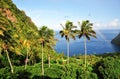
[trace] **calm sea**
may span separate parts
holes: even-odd
[[[100,54],[107,53],[116,52],[120,52],[120,47],[115,45],[111,44],[111,40],[117,36],[120,32],[120,30],[96,30],[97,35],[97,39],[93,38],[92,37],[90,41],[87,41],[87,54]],[[79,39],[77,38],[76,40],[72,40],[71,38],[70,43],[70,56],[82,54],[84,54],[84,45],[83,38]],[[56,45],[55,50],[59,53],[64,53],[66,55],[67,50],[66,48],[67,46],[65,38],[61,38],[61,36],[60,36],[58,31],[57,30],[56,35],[55,37],[59,40]]]

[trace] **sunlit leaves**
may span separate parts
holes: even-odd
[[[62,30],[59,32],[61,36],[61,37],[65,37],[65,38],[68,42],[70,38],[75,39],[74,31],[76,30],[72,30],[77,27],[73,25],[73,22],[67,21],[66,22],[64,27],[61,23],[61,25],[63,29],[64,30]]]
[[[81,25],[79,21],[78,23],[80,27],[80,30],[78,32],[78,37],[81,38],[83,36],[85,36],[89,41],[91,36],[92,37],[96,38],[96,33],[92,28],[93,24],[88,21],[90,20],[84,20],[86,21],[82,21]]]

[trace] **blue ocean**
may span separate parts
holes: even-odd
[[[120,32],[120,30],[96,30],[97,40],[96,38],[92,38],[92,36],[90,41],[87,41],[87,54],[98,54],[109,53],[116,52],[120,52],[120,46],[115,45],[111,43],[111,40],[117,36]],[[76,40],[72,40],[71,38],[70,43],[70,56],[79,55],[84,54],[84,43],[83,38],[80,39],[76,38]],[[59,40],[56,45],[55,50],[59,53],[64,53],[66,56],[67,50],[67,46],[65,38],[61,38],[60,34],[59,36],[59,31],[56,31],[55,39],[56,38]]]

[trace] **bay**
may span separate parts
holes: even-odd
[[[92,37],[90,41],[87,41],[87,54],[100,54],[107,53],[116,52],[120,52],[120,47],[115,45],[111,43],[111,40],[117,36],[120,32],[120,30],[96,30],[97,39],[93,38]],[[70,43],[70,56],[84,54],[84,43],[83,38],[80,39],[76,38],[76,40],[72,40],[71,38]],[[59,31],[56,31],[55,39],[56,38],[59,40],[56,45],[55,50],[59,53],[64,53],[66,56],[67,52],[67,50],[66,46],[67,48],[66,40],[65,38],[61,38],[60,34],[59,36]]]

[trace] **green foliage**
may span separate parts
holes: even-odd
[[[112,57],[107,57],[105,58],[99,62],[97,64],[96,62],[95,70],[97,73],[100,79],[102,78],[103,79],[119,79],[120,77],[120,60],[116,59]]]
[[[77,70],[76,65],[72,64],[68,64],[70,65],[65,65],[63,70],[64,72],[61,78],[64,79],[76,79],[76,68]]]
[[[39,31],[37,28],[31,20],[30,17],[26,16],[25,12],[20,10],[13,4],[12,0],[0,0],[0,79],[50,79],[119,79],[120,77],[120,54],[118,53],[112,53],[101,55],[88,55],[87,58],[86,67],[84,64],[84,56],[81,55],[79,56],[70,57],[70,63],[66,65],[66,56],[63,55],[65,54],[56,54],[56,52],[52,49],[55,45],[56,41],[56,39],[54,39],[54,31],[51,29],[47,28],[47,26],[43,26]],[[90,36],[96,37],[95,34],[96,34],[92,29],[92,24],[91,22],[90,24],[88,20],[84,21],[83,22],[80,29],[82,31],[76,31],[79,32],[79,38],[83,35],[85,35],[87,39],[90,39]],[[75,30],[72,29],[76,27],[71,23],[73,22],[67,21],[64,27],[62,24],[63,30],[60,31],[61,37],[65,36],[66,39],[68,42],[71,37],[75,39]],[[41,65],[42,67],[41,61],[42,57],[41,54],[42,54],[40,42],[44,42],[44,55],[43,59],[45,72],[44,76],[41,75],[42,70]],[[11,71],[9,65],[6,55],[4,51],[4,49],[8,51],[11,62],[14,66],[14,68],[15,72],[13,73],[9,72]],[[27,54],[26,54],[29,49],[28,57],[29,61],[28,60],[28,65],[26,70],[24,70],[25,59],[26,59]],[[49,67],[48,62],[52,63],[51,64],[51,67]],[[50,59],[51,61],[48,60],[48,57],[52,58]],[[26,44],[26,40],[30,42]],[[38,40],[40,41],[38,43],[37,39]]]
[[[38,46],[38,44],[35,40],[37,39],[38,35],[38,30],[37,28],[28,16],[27,17],[24,11],[20,11],[16,6],[16,5],[13,4],[12,0],[0,0],[0,44],[1,42],[0,47],[0,56],[5,56],[4,53],[2,45],[3,43],[7,45],[7,49],[9,53],[10,57],[10,60],[12,57],[12,63],[15,65],[23,65],[24,63],[26,53],[25,51],[25,47],[23,43],[26,39],[30,41],[32,43],[30,52],[31,54],[29,55],[31,60],[31,62],[29,63],[33,64],[39,61],[40,61],[40,59],[38,55],[39,50],[38,52],[37,50],[41,49],[36,47]],[[0,67],[4,67],[7,66],[4,59],[3,58],[3,57],[0,60],[0,62],[2,62]],[[16,53],[18,55],[16,55],[12,53]],[[32,57],[35,56],[36,58]],[[32,47],[33,46],[35,47]]]
[[[59,77],[60,79],[64,72],[63,70],[63,66],[57,65],[54,64],[53,66],[52,64],[50,68],[46,68],[45,71],[45,76],[49,76],[51,78],[55,78],[53,79],[57,78],[58,79]]]
[[[73,62],[68,65],[69,64],[63,64],[65,65],[60,64],[52,63],[50,68],[48,68],[48,63],[44,64],[45,71],[45,75],[43,76],[41,76],[41,63],[36,64],[29,66],[28,66],[26,71],[24,70],[24,66],[14,66],[15,73],[13,74],[11,74],[10,69],[11,68],[7,67],[0,69],[0,78],[3,79],[14,79],[18,78],[21,79],[25,78],[34,79],[42,79],[44,77],[46,79],[119,79],[120,75],[120,60],[118,58],[110,57],[105,57],[104,59],[103,57],[101,61],[97,60],[99,61],[93,65],[92,65],[88,63],[87,64],[86,69],[83,63],[82,64],[78,64],[74,63]],[[93,56],[93,57],[97,58],[94,56]],[[80,63],[80,61],[77,62]],[[76,59],[75,57],[74,60]],[[84,59],[83,60],[84,62]]]
[[[92,67],[90,66],[89,65],[86,69],[84,66],[82,66],[78,68],[77,71],[77,79],[98,79],[97,74],[92,71]]]

